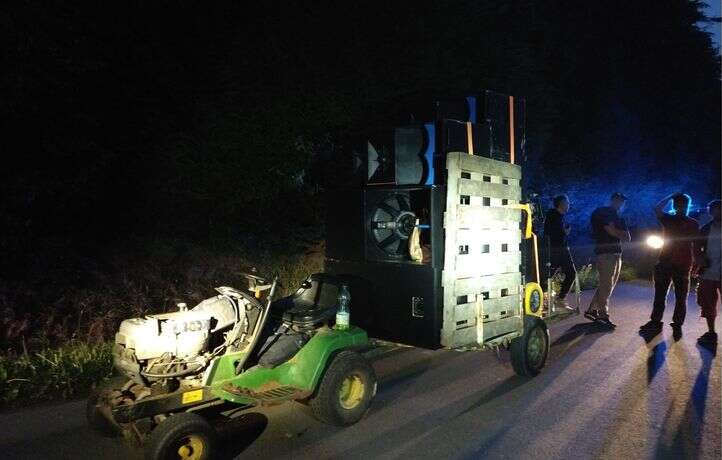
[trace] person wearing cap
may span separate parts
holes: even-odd
[[[609,206],[599,207],[592,214],[591,218],[592,236],[595,243],[595,252],[596,258],[595,263],[599,276],[598,287],[584,316],[592,320],[611,328],[617,327],[609,318],[609,300],[618,280],[622,264],[622,241],[629,242],[631,237],[624,220],[619,214],[624,207],[627,197],[621,193],[615,192],[611,197]]]
[[[708,326],[708,331],[697,340],[700,345],[715,349],[717,345],[717,335],[715,329],[715,319],[717,315],[717,306],[722,288],[721,284],[722,274],[722,246],[721,242],[722,236],[722,202],[718,199],[710,202],[707,208],[708,214],[712,217],[712,221],[703,226],[700,232],[700,237],[695,248],[697,262],[696,263],[700,280],[697,290],[697,301],[701,309],[701,316],[705,318]]]
[[[699,227],[697,221],[688,216],[691,199],[689,195],[682,193],[673,193],[661,199],[653,209],[657,218],[663,227],[663,245],[653,274],[655,290],[651,320],[640,327],[640,332],[653,336],[661,332],[663,316],[666,304],[666,299],[670,286],[674,284],[675,296],[675,306],[671,326],[673,330],[673,338],[678,341],[682,335],[682,325],[686,317],[687,300],[690,284],[690,274],[694,257],[693,246],[699,234]],[[663,210],[671,200],[673,207],[672,213],[667,213]]]
[[[544,224],[544,239],[549,251],[549,266],[550,272],[546,276],[550,276],[554,271],[559,270],[563,273],[564,279],[561,285],[560,290],[555,300],[555,306],[559,308],[570,308],[566,300],[566,297],[577,275],[573,260],[568,245],[567,238],[570,232],[570,226],[565,221],[565,216],[569,210],[570,206],[569,198],[565,195],[559,195],[553,198],[553,208],[547,211]]]

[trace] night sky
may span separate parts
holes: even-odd
[[[63,2],[16,1],[2,13],[2,39],[6,46],[2,67],[6,165],[0,173],[3,269],[13,277],[31,277],[49,260],[80,254],[95,263],[117,250],[130,255],[151,242],[174,241],[184,247],[208,246],[227,241],[262,245],[268,240],[323,239],[321,193],[346,173],[353,146],[371,131],[409,121],[417,109],[442,96],[458,97],[488,89],[527,98],[528,163],[525,167],[525,187],[547,199],[560,191],[570,194],[575,206],[569,218],[585,226],[590,211],[616,189],[631,195],[629,218],[639,226],[653,225],[648,207],[671,189],[688,190],[698,206],[719,195],[720,119],[719,53],[697,24],[704,24],[698,3],[680,0],[658,1],[567,2],[526,0],[522,1],[388,2],[321,4],[266,2],[250,7],[233,3],[196,4],[68,5]],[[717,3],[707,13],[719,17]]]

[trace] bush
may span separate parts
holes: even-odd
[[[588,264],[580,267],[577,271],[577,275],[579,282],[580,290],[596,289],[598,282],[598,272],[594,269],[592,264]],[[561,283],[564,275],[560,272],[557,272],[552,278],[552,288],[555,292],[559,292],[561,288]]]
[[[581,290],[586,290],[595,289],[598,284],[598,272],[594,269],[592,264],[588,264],[583,266],[578,270],[577,274]]]
[[[620,275],[620,281],[631,281],[636,280],[640,278],[638,271],[633,267],[627,264],[623,264]]]
[[[96,384],[112,375],[112,343],[93,344],[78,342],[73,342],[56,349],[47,349],[32,353],[24,353],[18,356],[0,355],[0,406],[27,400],[47,400],[59,398],[69,398],[84,395]]]

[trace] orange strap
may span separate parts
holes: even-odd
[[[514,126],[514,100],[513,96],[509,96],[509,125],[510,147],[510,163],[515,164],[515,149]]]
[[[468,152],[470,155],[474,155],[472,128],[472,123],[470,122],[466,122],[467,140],[467,146]]]

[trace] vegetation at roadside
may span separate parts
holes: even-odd
[[[40,350],[32,352],[24,352],[16,356],[0,355],[0,407],[27,400],[49,400],[61,398],[69,398],[86,394],[94,385],[112,375],[112,344],[108,342],[98,343],[70,342],[58,348]]]

